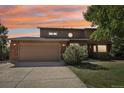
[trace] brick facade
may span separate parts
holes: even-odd
[[[18,57],[18,53],[19,43],[18,41],[13,41],[12,39],[10,46],[10,60],[15,61],[16,61]]]

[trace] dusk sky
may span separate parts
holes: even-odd
[[[91,25],[91,23],[84,20],[82,12],[86,12],[88,6],[78,5],[52,5],[39,5],[41,6],[36,5],[16,6],[11,6],[1,5],[0,8],[0,17],[1,23],[8,27],[9,33],[9,38],[15,37],[28,36],[39,36],[39,29],[36,28],[39,27],[86,27]]]

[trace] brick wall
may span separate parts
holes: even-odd
[[[19,43],[20,42],[12,40],[10,46],[10,55],[9,53],[10,57],[11,62],[12,61],[16,61],[18,57],[18,53]]]

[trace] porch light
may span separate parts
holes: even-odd
[[[72,33],[68,33],[68,37],[70,38],[74,36],[73,35]]]
[[[62,44],[63,47],[67,45],[66,44]]]
[[[16,44],[13,44],[13,46],[16,46]]]

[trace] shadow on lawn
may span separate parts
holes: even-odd
[[[109,69],[100,65],[95,64],[91,63],[81,63],[81,64],[74,66],[80,69],[85,69],[98,70],[109,70]]]

